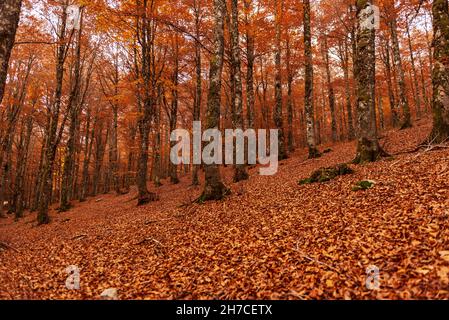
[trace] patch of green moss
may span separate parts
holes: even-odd
[[[357,191],[370,189],[374,187],[376,183],[374,181],[370,180],[363,180],[358,182],[352,187],[352,191]]]
[[[309,178],[301,180],[297,183],[300,185],[315,183],[321,183],[329,181],[334,179],[339,176],[343,175],[352,174],[354,171],[346,164],[340,164],[334,167],[321,168],[313,172]]]

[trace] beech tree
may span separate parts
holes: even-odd
[[[275,99],[274,122],[276,127],[279,131],[279,147],[278,156],[280,161],[287,158],[287,153],[286,149],[283,122],[282,80],[281,58],[281,54],[282,46],[281,48],[282,26],[282,20],[283,0],[274,0],[275,24],[275,85]]]
[[[58,43],[57,47],[56,66],[56,86],[54,90],[54,102],[50,107],[48,111],[49,115],[48,131],[45,143],[43,163],[42,170],[40,174],[39,198],[38,205],[38,224],[46,224],[50,222],[50,217],[48,213],[49,206],[51,202],[53,183],[53,173],[57,149],[61,138],[66,120],[71,110],[67,109],[62,122],[58,127],[62,103],[62,96],[64,72],[64,66],[67,56],[67,50],[69,50],[69,42],[67,41],[73,32],[67,29],[67,12],[68,2],[61,4],[61,18],[57,37]],[[74,105],[69,101],[68,106],[72,107]],[[72,94],[71,99],[75,98]]]
[[[304,38],[305,73],[305,91],[304,102],[306,118],[306,131],[309,154],[309,158],[316,158],[320,156],[320,154],[316,146],[315,127],[313,100],[313,72],[311,28],[310,21],[310,0],[303,0]]]
[[[434,36],[433,43],[433,66],[432,75],[433,97],[432,102],[433,118],[434,122],[432,132],[428,141],[438,143],[449,140],[449,9],[447,0],[434,0],[432,7],[433,25],[433,32]]]
[[[356,32],[356,41],[357,47],[355,65],[355,75],[357,99],[358,127],[358,136],[357,153],[354,162],[359,163],[370,162],[378,160],[383,153],[378,141],[375,114],[375,29],[364,23],[368,18],[368,16],[371,12],[370,8],[373,4],[371,0],[356,0],[357,27]]]
[[[214,28],[213,33],[214,37],[213,44],[213,51],[210,60],[209,83],[208,99],[206,115],[206,129],[219,129],[221,98],[222,75],[224,52],[224,24],[226,13],[226,4],[225,0],[214,0],[213,6]],[[200,201],[217,200],[222,199],[229,191],[222,181],[219,166],[214,163],[204,165],[205,177],[205,184],[203,192],[199,199]]]
[[[409,103],[406,91],[407,91],[406,86],[405,74],[401,57],[399,43],[397,27],[397,21],[394,3],[393,1],[390,8],[393,12],[390,19],[389,25],[391,34],[393,53],[393,59],[397,77],[398,77],[399,93],[399,102],[403,115],[401,126],[401,129],[409,128],[412,125],[411,120],[411,116]]]
[[[0,105],[3,99],[6,80],[10,56],[14,44],[16,32],[19,22],[22,0],[3,0],[0,4]]]
[[[200,121],[201,106],[202,96],[202,63],[200,38],[201,8],[201,0],[193,0],[194,24],[196,41],[195,42],[195,88],[193,112],[193,121]],[[198,175],[199,165],[194,163],[192,173],[192,185],[196,186],[199,185],[199,180]]]
[[[238,26],[239,26],[239,19],[238,0],[231,0],[231,44],[233,77],[234,93],[232,98],[233,110],[233,125],[234,129],[244,129],[243,106],[243,94],[241,70],[240,43],[240,38]],[[245,164],[236,164],[234,171],[234,182],[238,182],[242,180],[246,180],[249,176]]]
[[[140,46],[141,52],[141,61],[139,69],[140,77],[143,79],[142,88],[143,93],[141,114],[138,124],[140,138],[138,167],[136,180],[138,189],[138,205],[142,205],[157,199],[156,194],[148,191],[147,183],[148,169],[148,161],[149,139],[151,121],[155,115],[156,95],[155,81],[156,77],[154,70],[154,66],[152,63],[152,53],[154,53],[154,39],[155,33],[154,22],[151,18],[155,10],[154,6],[149,6],[147,0],[140,1],[136,0],[136,3],[141,14],[137,19],[137,40]]]

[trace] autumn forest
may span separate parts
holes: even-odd
[[[445,0],[0,0],[0,299],[282,299],[449,299],[449,2]]]

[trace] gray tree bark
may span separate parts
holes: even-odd
[[[311,32],[310,17],[310,0],[303,0],[304,24],[304,38],[305,72],[305,99],[306,129],[307,142],[309,151],[309,158],[316,158],[320,156],[320,154],[316,146],[316,140],[314,119],[313,96],[313,75]]]
[[[375,41],[375,30],[363,25],[369,13],[369,7],[373,4],[371,0],[356,0],[357,18],[357,32],[356,36],[357,42],[357,49],[355,69],[355,75],[357,98],[358,122],[358,140],[356,157],[353,163],[360,163],[376,161],[383,153],[378,141],[375,114]]]
[[[9,63],[11,52],[14,44],[16,32],[19,23],[22,0],[3,0],[0,4],[0,105],[3,98]]]
[[[399,93],[399,102],[403,115],[403,117],[401,125],[401,129],[412,127],[410,109],[406,91],[405,77],[405,73],[403,68],[402,63],[400,52],[398,36],[397,31],[397,22],[395,16],[390,22],[390,30],[392,38],[393,52],[393,56],[396,73],[398,77]]]
[[[238,0],[231,0],[231,42],[232,62],[234,89],[233,102],[233,125],[234,129],[244,129],[243,108],[243,100],[241,72],[240,42],[239,30],[238,29],[239,21]],[[248,172],[245,164],[236,164],[234,167],[234,182],[238,182],[249,178]]]
[[[276,127],[279,131],[279,151],[278,156],[279,160],[287,159],[287,155],[285,143],[285,138],[283,124],[283,113],[282,90],[282,80],[281,57],[281,39],[282,25],[281,27],[283,4],[283,0],[274,0],[275,12],[275,103],[274,118],[274,123]]]
[[[432,101],[433,121],[433,128],[430,137],[428,138],[429,142],[440,143],[449,140],[449,12],[447,0],[434,0],[432,7],[434,39],[433,40],[433,66],[432,75],[433,97]]]
[[[224,52],[224,21],[226,13],[226,4],[225,0],[214,0],[213,4],[214,28],[213,52],[211,56],[209,76],[209,85],[208,100],[206,118],[206,129],[219,129],[220,113],[222,76]],[[204,166],[205,172],[205,185],[203,193],[198,200],[199,202],[211,200],[217,200],[221,199],[229,193],[229,189],[223,184],[219,168],[217,164],[208,164]]]

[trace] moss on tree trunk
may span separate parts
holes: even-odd
[[[433,42],[434,50],[434,60],[432,74],[433,96],[432,102],[433,122],[433,128],[427,142],[440,143],[449,139],[449,12],[447,0],[434,0],[432,8],[434,36]]]
[[[375,113],[375,30],[363,24],[370,13],[369,6],[372,6],[372,1],[359,1],[357,3],[357,16],[358,20],[357,31],[357,45],[355,71],[358,119],[358,140],[356,157],[353,162],[358,163],[370,162],[375,161],[386,153],[381,149],[378,140]]]
[[[221,89],[223,63],[224,49],[224,21],[226,10],[226,2],[223,0],[214,0],[214,15],[215,19],[214,36],[214,48],[210,63],[208,100],[206,117],[207,123],[206,125],[207,129],[218,129],[220,117]],[[219,200],[229,193],[229,190],[222,181],[220,171],[217,164],[208,164],[204,166],[205,176],[205,186],[202,194],[197,201],[200,202],[211,200]]]

